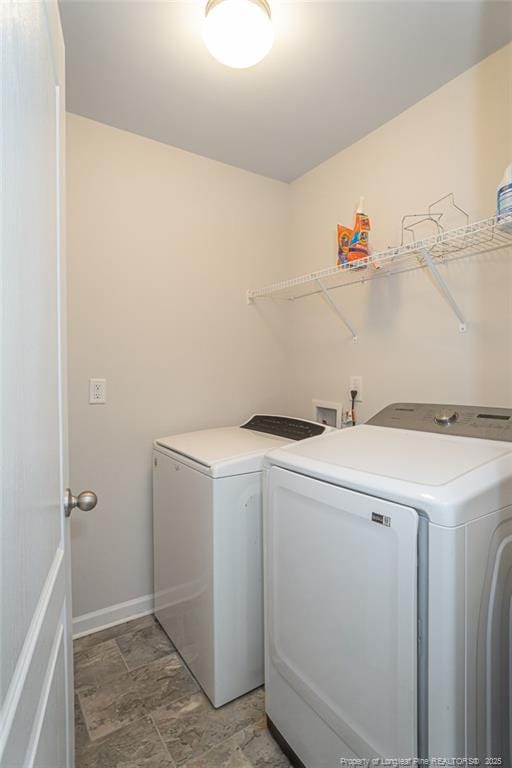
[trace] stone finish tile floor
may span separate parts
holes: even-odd
[[[153,617],[147,616],[76,640],[74,644],[76,768],[288,768],[290,764],[270,735],[265,725],[263,689],[258,689],[218,709],[213,708],[182,661],[174,647]]]

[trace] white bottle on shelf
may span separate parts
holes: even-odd
[[[505,170],[504,176],[498,188],[497,195],[497,215],[498,221],[506,216],[512,215],[512,162]]]

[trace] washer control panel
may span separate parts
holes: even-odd
[[[317,423],[294,418],[264,414],[259,414],[253,416],[250,420],[241,426],[242,428],[261,432],[293,440],[300,440],[315,436],[321,435],[326,431],[326,427]]]
[[[389,427],[419,431],[512,442],[512,409],[444,404],[404,403],[395,403],[388,406],[371,418],[367,423],[371,425]]]

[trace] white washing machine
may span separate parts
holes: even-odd
[[[480,758],[480,765],[511,766],[512,592],[512,409],[399,403],[387,407],[365,425],[327,435],[315,441],[274,451],[266,458],[265,537],[266,655],[266,708],[271,730],[297,764],[312,768],[337,768],[341,765],[366,765],[365,760],[428,758],[460,759],[445,765],[464,765],[463,759]]]
[[[271,415],[255,415],[243,426],[204,430],[155,440],[153,454],[153,492],[155,614],[212,703],[217,707],[263,684],[263,647],[261,477],[264,454],[273,447],[320,435],[328,428],[312,422]]]

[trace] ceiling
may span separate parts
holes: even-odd
[[[403,2],[371,1],[274,0],[272,5],[277,37],[272,50],[264,61],[249,70],[232,70],[215,61],[205,49],[200,31],[204,0],[156,2],[149,0],[60,0],[66,47],[67,73],[67,105],[68,111],[282,181],[291,181],[409,107],[512,39],[512,2],[410,1]]]

